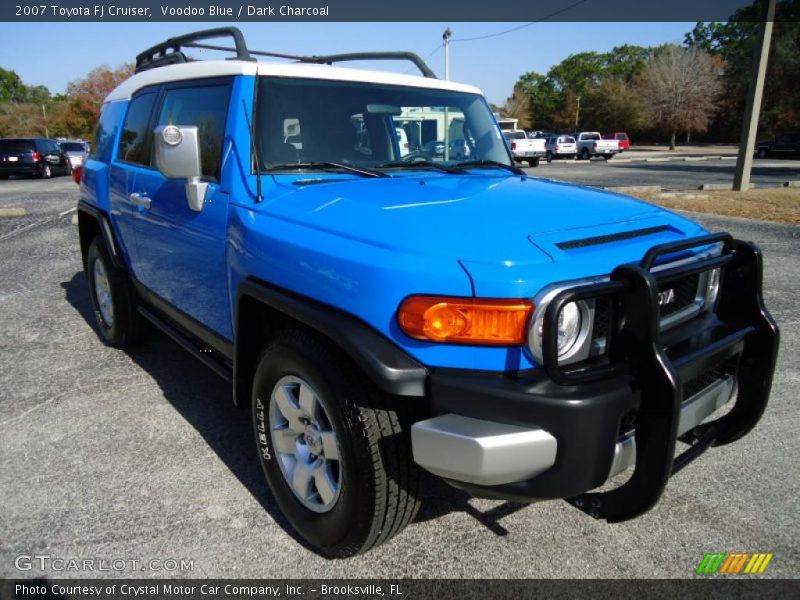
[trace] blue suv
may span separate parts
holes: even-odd
[[[440,79],[414,54],[391,52],[290,58],[295,62],[259,62],[236,28],[219,28],[167,40],[137,56],[137,72],[109,95],[102,108],[94,151],[83,166],[79,212],[80,247],[100,337],[111,346],[126,347],[141,337],[145,320],[163,331],[231,384],[234,405],[251,410],[257,455],[276,501],[296,531],[324,556],[341,557],[365,551],[400,532],[418,512],[421,474],[428,472],[476,496],[525,502],[561,498],[597,518],[618,522],[643,514],[657,502],[671,476],[710,447],[733,442],[755,427],[768,401],[778,346],[778,329],[762,303],[762,255],[753,244],[713,233],[676,214],[625,196],[527,176],[515,166],[492,111],[478,89]],[[362,59],[411,60],[423,76],[341,68],[336,63]],[[186,48],[230,49],[231,60],[190,61]],[[204,40],[230,36],[232,46],[209,45]],[[622,472],[609,491],[593,491]],[[454,139],[467,150],[451,155]]]

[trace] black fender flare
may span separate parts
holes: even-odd
[[[108,250],[114,267],[123,270],[127,270],[126,266],[120,252],[119,244],[117,244],[107,216],[102,210],[90,204],[84,200],[80,200],[77,209],[80,214],[81,213],[97,222],[97,227],[101,234]],[[80,225],[80,219],[84,218],[79,214],[79,232],[82,254],[82,258],[85,268],[85,251],[91,241],[90,239],[84,239],[84,229]]]
[[[252,379],[263,338],[262,332],[247,322],[247,311],[263,306],[306,327],[319,333],[331,340],[360,367],[369,379],[381,390],[392,395],[412,397],[424,397],[429,372],[424,366],[369,325],[349,314],[319,302],[249,278],[240,285],[237,294],[233,371],[234,403],[240,407],[249,405]]]

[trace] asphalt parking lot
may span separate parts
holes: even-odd
[[[582,184],[602,187],[615,186],[660,186],[667,190],[697,190],[701,184],[732,184],[736,162],[733,156],[700,161],[693,157],[691,161],[673,160],[666,162],[646,162],[640,158],[628,160],[626,152],[608,161],[594,158],[590,161],[556,160],[549,164],[543,161],[537,168],[524,168],[531,176],[557,179]],[[753,162],[751,181],[757,186],[778,186],[787,181],[800,180],[800,160],[758,159]],[[668,152],[660,152],[652,158],[664,159]]]
[[[192,572],[108,572],[95,575],[218,577],[443,577],[452,578],[691,577],[705,552],[774,552],[765,577],[796,577],[800,571],[800,508],[800,456],[797,390],[800,386],[800,259],[800,227],[699,215],[705,226],[760,243],[766,258],[765,301],[782,328],[782,344],[770,407],[754,432],[736,444],[712,450],[673,479],[659,505],[641,519],[616,525],[595,521],[560,501],[525,506],[470,498],[440,483],[429,482],[421,515],[402,535],[362,557],[329,562],[303,548],[287,531],[256,462],[248,417],[231,406],[228,386],[162,334],[154,334],[145,345],[127,354],[104,346],[94,333],[71,212],[78,198],[78,188],[65,177],[47,181],[25,180],[0,181],[0,207],[25,207],[28,216],[0,219],[0,577],[73,577],[92,574],[14,568],[19,555],[43,554],[63,558],[192,559]],[[537,175],[576,167],[539,167]],[[612,164],[596,166],[598,172],[618,169]]]

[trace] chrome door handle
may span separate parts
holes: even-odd
[[[151,199],[144,194],[135,193],[131,193],[129,196],[131,203],[142,208],[149,209],[151,204]]]

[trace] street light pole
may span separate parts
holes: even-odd
[[[445,52],[445,80],[450,80],[450,40],[452,33],[449,27],[445,31],[442,37],[443,37]]]
[[[577,97],[576,113],[575,118],[575,128],[576,132],[578,130],[579,120],[580,107],[581,97],[579,94]]]
[[[44,120],[45,132],[45,138],[49,137],[47,122],[46,109],[44,104],[41,105]]]
[[[740,191],[749,189],[752,164],[765,78],[774,21],[776,0],[768,0],[767,12],[765,20],[759,30],[759,35],[755,46],[753,62],[753,68],[749,86],[733,185],[733,190]]]

